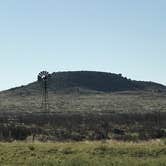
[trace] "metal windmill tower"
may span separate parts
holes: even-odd
[[[46,71],[43,71],[39,73],[38,76],[38,81],[40,84],[41,85],[42,99],[41,108],[42,106],[43,111],[48,112],[49,108],[48,93],[48,79],[50,78],[50,74]]]

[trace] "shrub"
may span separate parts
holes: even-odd
[[[28,146],[29,150],[34,151],[35,149],[36,148],[32,145],[30,145]]]

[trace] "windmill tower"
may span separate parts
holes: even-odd
[[[48,93],[48,79],[50,78],[50,74],[46,71],[43,71],[39,73],[38,76],[38,82],[40,83],[41,87],[42,98],[41,105],[42,109],[44,112],[48,112],[49,108]]]

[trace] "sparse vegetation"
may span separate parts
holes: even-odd
[[[88,94],[80,94],[72,93],[67,95],[63,94],[50,94],[50,114],[41,112],[40,105],[41,100],[39,95],[27,95],[25,98],[19,95],[15,95],[2,93],[0,100],[2,104],[0,106],[1,109],[0,114],[0,140],[12,141],[15,140],[24,140],[31,137],[31,140],[47,141],[48,140],[60,141],[67,140],[77,140],[75,141],[88,140],[114,139],[127,141],[130,140],[145,140],[157,138],[162,138],[166,137],[166,109],[166,97],[165,93],[139,92],[135,91],[133,92],[128,92]]]

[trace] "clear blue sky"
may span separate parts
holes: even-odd
[[[0,67],[1,77],[0,90],[2,90],[28,83],[34,81],[39,71],[44,70],[48,70],[49,72],[69,70],[88,70],[103,71],[117,73],[122,73],[123,75],[136,80],[150,80],[166,84],[166,1],[164,0],[4,0],[0,2]]]

